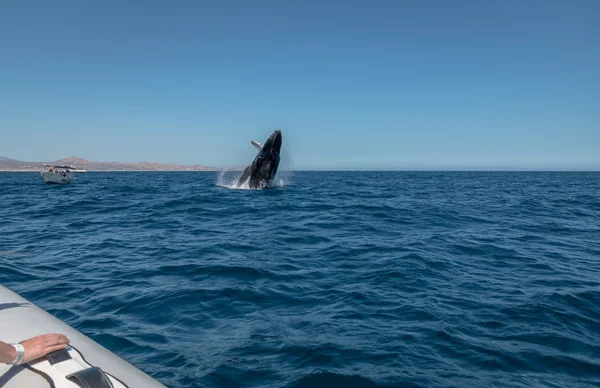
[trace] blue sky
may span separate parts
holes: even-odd
[[[0,3],[0,155],[22,160],[53,160],[72,155],[99,161],[147,161],[226,166],[246,164],[255,155],[249,139],[264,140],[274,128],[283,130],[285,159],[293,169],[559,169],[600,169],[600,1],[426,1],[159,1],[81,0],[63,1],[5,0]]]

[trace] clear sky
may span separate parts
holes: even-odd
[[[515,168],[538,169],[600,169],[600,1],[541,0],[461,1],[448,0],[240,1],[0,0],[0,156],[33,161],[53,160],[73,155],[96,161],[145,161],[224,166],[247,164],[256,153],[248,140],[264,141],[273,129],[283,130],[285,158],[294,169],[384,168],[393,169]]]

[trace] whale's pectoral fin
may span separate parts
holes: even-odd
[[[251,144],[259,151],[261,151],[263,146],[258,142],[254,140],[251,140]]]

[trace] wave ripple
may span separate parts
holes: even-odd
[[[287,185],[268,191],[228,190],[217,186],[218,173],[87,173],[77,184],[61,187],[46,187],[35,173],[0,173],[0,281],[169,386],[386,387],[544,386],[583,387],[600,385],[600,173],[486,173],[384,172],[296,173]]]

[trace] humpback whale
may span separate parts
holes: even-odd
[[[275,130],[263,145],[255,141],[250,142],[260,151],[253,162],[244,170],[235,187],[240,187],[247,182],[250,189],[264,189],[268,187],[271,181],[275,177],[280,161],[280,152],[282,141],[281,131]]]

